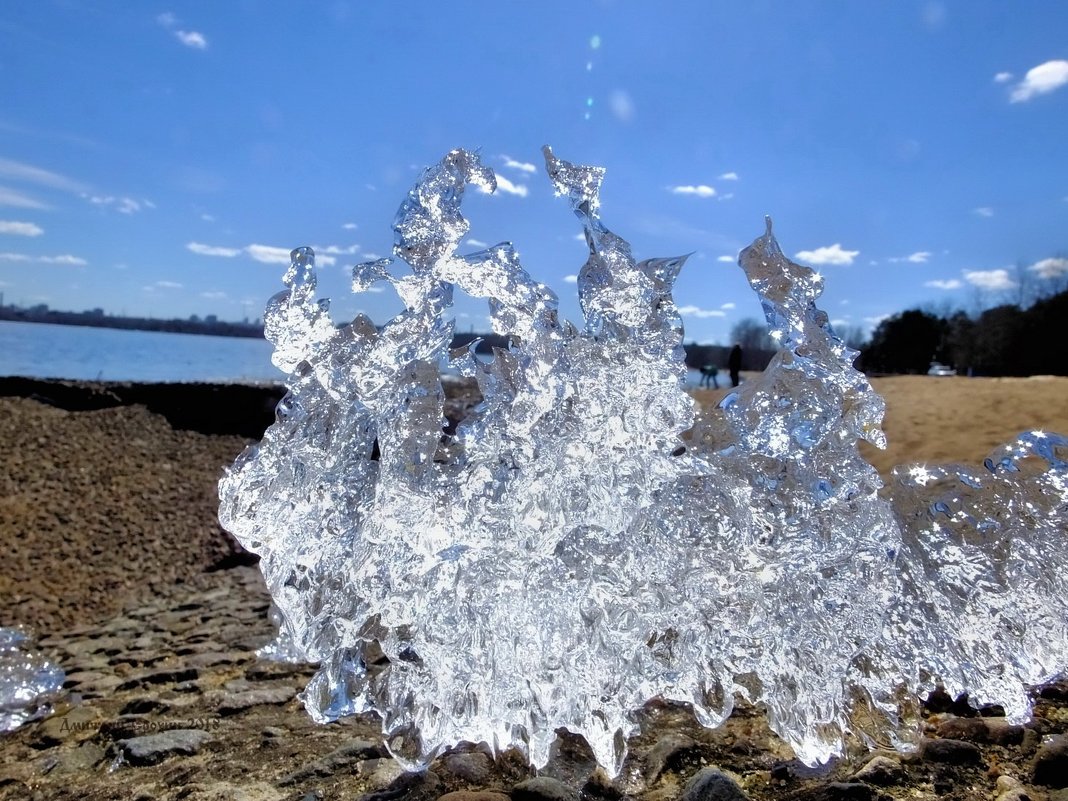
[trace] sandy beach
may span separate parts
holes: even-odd
[[[66,691],[53,716],[0,738],[0,798],[310,799],[327,798],[551,801],[634,798],[650,801],[736,799],[1055,799],[1068,781],[1068,686],[1055,685],[1039,695],[1033,722],[1011,727],[990,710],[982,716],[945,698],[928,706],[924,744],[918,754],[870,753],[862,747],[821,771],[805,768],[773,737],[757,710],[743,709],[717,731],[702,730],[683,707],[654,704],[646,710],[624,774],[614,782],[595,769],[585,745],[568,740],[538,777],[509,754],[494,760],[475,747],[463,747],[436,761],[427,774],[405,774],[382,752],[373,722],[362,717],[320,727],[312,724],[295,697],[311,670],[257,660],[253,650],[268,641],[267,597],[257,570],[217,524],[216,482],[223,469],[251,440],[248,432],[198,432],[196,424],[115,399],[85,407],[84,393],[37,386],[0,395],[0,440],[5,456],[0,476],[0,534],[5,562],[0,574],[0,625],[26,624],[37,632],[45,651],[67,671]],[[907,377],[876,378],[873,384],[887,400],[887,451],[863,450],[884,476],[893,465],[914,461],[979,463],[993,447],[1035,428],[1068,433],[1068,378],[980,379]],[[727,390],[696,392],[699,402],[712,406]],[[249,418],[238,409],[229,416],[238,423]],[[164,737],[146,744],[143,734]]]

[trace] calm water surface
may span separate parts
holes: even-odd
[[[247,383],[280,382],[284,376],[270,363],[271,345],[262,339],[210,336],[0,321],[0,375],[106,381]]]
[[[263,339],[212,336],[0,321],[0,376],[86,380],[146,382],[280,383],[285,378],[270,361],[272,346]],[[687,386],[696,387],[701,379],[699,372],[690,371]],[[720,386],[730,385],[725,369],[719,374]]]

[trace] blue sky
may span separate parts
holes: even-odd
[[[381,323],[400,308],[387,292],[351,296],[346,275],[352,263],[390,252],[392,215],[421,169],[457,146],[477,149],[503,180],[496,196],[467,195],[473,245],[512,240],[530,272],[557,290],[567,317],[580,319],[573,280],[586,256],[576,221],[544,176],[539,147],[549,142],[561,158],[608,167],[601,208],[607,226],[631,241],[639,258],[693,252],[675,291],[690,341],[725,342],[735,321],[761,313],[733,259],[772,215],[783,251],[821,270],[828,282],[822,305],[839,325],[869,326],[884,315],[926,303],[976,308],[1011,297],[1018,274],[1041,280],[1068,272],[1068,4],[1062,2],[758,2],[316,3],[87,3],[41,0],[0,6],[0,287],[6,302],[164,317],[213,314],[225,319],[256,318],[277,288],[289,248],[308,243],[320,253],[322,284],[340,321],[362,310]],[[483,303],[463,298],[457,303],[458,328],[487,329]]]

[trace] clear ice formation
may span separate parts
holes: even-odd
[[[858,452],[859,438],[881,446],[884,405],[816,305],[822,277],[784,257],[768,228],[739,258],[781,349],[766,372],[723,400],[719,414],[699,416],[685,387],[681,321],[670,292],[685,258],[634,260],[628,243],[600,222],[598,192],[605,170],[560,161],[546,148],[546,170],[583,225],[590,254],[577,280],[585,327],[559,319],[554,291],[530,278],[509,242],[463,256],[456,252],[469,227],[460,210],[466,184],[494,188],[495,176],[473,154],[457,149],[424,173],[395,216],[395,255],[411,268],[401,275],[390,258],[354,267],[353,290],[389,282],[407,308],[379,330],[364,315],[337,329],[316,292],[313,252],[300,248],[264,316],[276,363],[290,378],[274,426],[240,457],[221,482],[221,521],[256,554],[281,615],[283,652],[321,665],[302,697],[315,721],[374,710],[391,751],[409,766],[425,765],[444,748],[463,740],[522,749],[535,766],[545,765],[558,728],[582,735],[610,775],[619,773],[635,723],[634,711],[656,696],[690,703],[703,726],[716,727],[730,714],[737,695],[764,706],[772,729],[809,765],[841,752],[846,737],[908,749],[916,739],[918,699],[938,685],[978,703],[1001,703],[1011,721],[1029,716],[1029,687],[1052,679],[1068,665],[1065,438],[1033,431],[993,454],[983,468],[914,466],[896,469],[889,488]],[[468,349],[448,350],[454,326],[448,312],[456,287],[489,303],[494,331],[512,337],[485,365]],[[475,379],[484,399],[449,436],[443,433],[443,369]]]
[[[34,650],[27,634],[19,628],[0,628],[0,732],[12,731],[26,722],[45,716],[51,712],[50,702],[62,687],[65,677],[62,669],[46,660]]]

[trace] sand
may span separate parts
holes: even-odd
[[[990,378],[896,376],[872,379],[873,388],[886,400],[886,415],[883,428],[888,440],[886,450],[880,450],[865,443],[860,444],[864,455],[886,478],[894,466],[914,462],[980,464],[992,449],[1011,440],[1021,432],[1037,429],[1068,434],[1068,378],[1041,376],[1026,378]],[[704,406],[711,407],[731,390],[700,390],[694,394]]]

